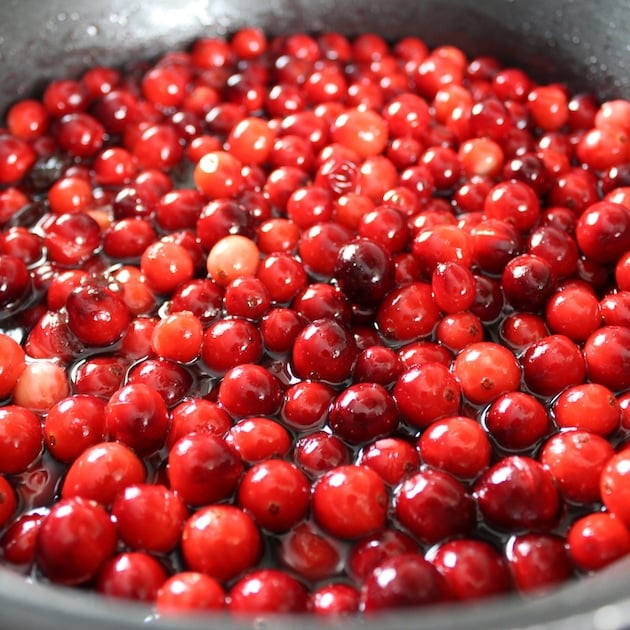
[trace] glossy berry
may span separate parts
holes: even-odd
[[[437,569],[445,579],[447,591],[454,598],[461,601],[471,601],[508,592],[511,588],[511,581],[507,564],[499,552],[489,544],[483,541],[465,538],[446,542],[431,550],[426,557]]]
[[[509,540],[506,546],[506,558],[515,584],[518,590],[524,593],[541,593],[548,592],[556,586],[572,578],[574,574],[574,566],[563,538],[557,535],[533,533],[514,536]]]
[[[203,507],[193,514],[185,523],[181,541],[183,558],[189,570],[201,572],[222,582],[233,579],[246,570],[251,568],[258,562],[262,549],[260,534],[252,518],[239,508],[228,505],[217,504]]]
[[[366,535],[384,526],[386,521],[388,500],[384,483],[378,474],[366,467],[349,465],[334,468],[323,475],[314,487],[312,498],[312,509],[315,520],[325,531],[339,538],[355,538],[362,535]],[[363,498],[357,503],[359,497]]]
[[[295,613],[306,612],[308,601],[306,588],[296,579],[283,571],[275,569],[262,569],[253,572],[242,578],[230,589],[229,600],[229,610],[236,615],[243,614],[247,615],[269,613]]]
[[[373,571],[364,583],[361,592],[361,599],[365,612],[368,613],[395,608],[416,607],[439,602],[444,596],[444,587],[441,576],[435,567],[427,561],[418,553],[406,553],[384,561],[377,567]]]
[[[292,527],[304,517],[309,506],[310,494],[310,485],[305,475],[293,463],[273,459],[265,462],[260,462],[256,464],[246,472],[239,485],[238,494],[238,503],[254,517],[258,525],[264,529],[276,532],[286,531]]]
[[[629,456],[627,451],[622,451],[610,459],[606,464],[601,474],[600,481],[600,489],[602,501],[610,513],[627,525],[630,523],[630,511],[624,498],[627,494],[630,479]]]
[[[511,531],[527,528],[549,528],[554,524],[558,516],[560,503],[558,493],[551,474],[537,461],[528,457],[518,456],[508,456],[494,465],[479,478],[474,486],[479,508],[486,521],[493,526],[502,530]]]
[[[112,505],[112,514],[115,518],[118,535],[130,548],[156,553],[168,553],[178,542],[188,513],[182,499],[175,492],[159,485],[147,484],[129,485],[118,494]]]
[[[53,582],[66,585],[81,584],[95,577],[102,565],[114,554],[117,539],[115,526],[109,514],[99,504],[77,497],[59,501],[51,510],[42,522],[38,534],[36,556],[37,567]]]
[[[157,611],[163,616],[193,614],[199,613],[197,612],[220,610],[225,607],[225,593],[222,587],[215,579],[201,573],[190,571],[182,571],[172,575],[162,584],[157,593],[155,603]]]
[[[627,527],[621,520],[610,514],[595,512],[576,520],[571,527],[567,535],[567,543],[569,555],[577,567],[586,571],[596,571],[627,555],[630,551],[630,533]]]
[[[434,544],[453,536],[469,534],[474,524],[474,502],[467,489],[451,474],[436,469],[426,468],[416,473],[407,479],[396,489],[393,500],[395,515],[399,522],[420,540],[427,544]]]
[[[135,453],[124,445],[117,442],[102,442],[86,449],[73,461],[64,479],[61,494],[63,498],[80,497],[96,501],[104,506],[110,506],[120,491],[130,485],[144,483],[147,475],[145,466]]]
[[[182,437],[172,447],[168,456],[168,475],[170,486],[186,504],[197,506],[213,503],[229,496],[236,487],[243,470],[243,464],[237,452],[221,437],[208,432],[203,433],[193,433]]]
[[[166,570],[159,560],[144,552],[123,552],[109,559],[100,570],[96,580],[96,590],[106,596],[121,599],[152,602],[156,599],[158,591],[167,578]]]

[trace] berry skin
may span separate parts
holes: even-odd
[[[459,412],[461,397],[461,388],[455,377],[444,364],[433,362],[427,362],[404,371],[399,377],[394,385],[393,394],[397,404],[399,412],[406,421],[415,427],[423,428],[440,417],[455,415]]]
[[[263,569],[253,572],[240,579],[231,589],[229,595],[229,610],[236,615],[244,614],[248,615],[268,613],[302,613],[307,610],[308,600],[306,588],[294,578],[281,570],[271,569]]]
[[[116,528],[108,513],[96,503],[79,497],[74,497],[57,502],[42,522],[38,534],[36,554],[37,566],[52,582],[67,585],[82,584],[95,577],[100,568],[114,553],[116,546]]]
[[[203,507],[193,514],[185,523],[181,541],[181,545],[184,561],[188,569],[206,574],[223,583],[232,579],[254,566],[258,561],[262,551],[261,535],[252,518],[239,508],[233,506],[217,504]]]
[[[474,525],[474,503],[472,497],[463,485],[449,473],[434,469],[426,468],[405,480],[394,492],[394,511],[399,522],[420,540],[427,544],[433,544],[458,535],[465,535],[471,531]]]
[[[384,483],[378,474],[365,466],[350,466],[337,467],[324,474],[314,486],[312,497],[312,509],[315,520],[325,531],[339,538],[348,539],[366,535],[383,527],[386,523],[388,502],[387,493]]]
[[[607,513],[591,513],[574,522],[567,535],[568,552],[577,567],[585,571],[596,571],[625,556],[630,552],[630,532],[627,527],[622,521]]]
[[[442,577],[434,566],[427,561],[419,553],[406,553],[384,561],[377,567],[373,571],[364,582],[361,592],[361,599],[364,611],[368,613],[394,608],[415,607],[438,602],[444,597],[445,589]]]
[[[493,342],[478,342],[466,347],[455,359],[453,365],[453,371],[460,383],[463,394],[474,404],[482,404],[491,402],[502,394],[519,389],[521,373],[519,363],[511,352],[505,348]]]
[[[290,529],[303,519],[306,514],[310,501],[310,485],[304,473],[292,463],[276,459],[257,463],[245,473],[239,485],[238,494],[238,504],[252,515],[259,526],[274,532],[282,532]]]
[[[194,506],[205,505],[219,501],[229,496],[236,487],[243,471],[243,464],[237,452],[220,436],[206,432],[204,433],[193,433],[180,438],[172,447],[168,456],[168,475],[171,487],[186,504]]]
[[[134,549],[157,553],[167,553],[175,547],[179,540],[187,515],[187,511],[183,501],[178,495],[163,486],[150,484],[129,485],[117,495],[112,505],[111,511],[116,520],[118,534],[125,544]]]
[[[447,590],[455,599],[463,601],[470,601],[507,592],[511,587],[511,581],[507,564],[499,552],[489,544],[480,540],[468,539],[460,539],[446,542],[431,550],[426,557],[438,570],[445,579]]]
[[[533,533],[514,536],[509,540],[506,546],[506,557],[515,585],[520,592],[525,593],[533,592],[540,593],[550,590],[555,586],[569,580],[574,574],[574,567],[563,538],[552,534],[539,534]]]
[[[495,464],[477,480],[474,490],[479,508],[486,522],[497,528],[507,531],[535,528],[549,528],[555,524],[559,514],[560,500],[551,473],[537,461],[528,457],[518,456],[509,456]]]
[[[14,404],[0,408],[0,473],[9,474],[22,473],[39,455],[43,445],[43,437],[40,419],[32,412]]]
[[[225,606],[225,592],[219,583],[214,579],[202,573],[187,571],[182,571],[171,576],[164,582],[157,592],[155,604],[159,614],[165,616],[177,616],[195,614],[205,611],[222,610]]]
[[[630,526],[630,509],[628,505],[627,498],[630,485],[630,453],[626,450],[617,454],[609,460],[601,473],[600,484],[601,497],[604,504],[608,511],[627,526]]]
[[[106,596],[115,598],[149,602],[154,602],[159,589],[166,580],[168,576],[165,568],[156,558],[143,552],[123,552],[109,559],[100,570],[96,580],[96,590]]]
[[[61,492],[62,498],[79,497],[94,500],[104,506],[110,506],[119,492],[128,486],[146,482],[146,469],[141,460],[126,446],[117,442],[103,442],[85,450],[73,461],[65,477]]]
[[[540,454],[540,461],[551,473],[560,492],[568,501],[580,504],[591,504],[600,500],[600,478],[605,467],[614,455],[614,450],[611,444],[599,435],[582,430],[568,430],[556,434],[545,443]]]

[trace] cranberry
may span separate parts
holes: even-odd
[[[179,439],[171,448],[168,458],[168,474],[170,486],[188,505],[206,505],[229,496],[236,487],[243,470],[243,464],[237,453],[223,438],[208,432],[187,435]]]
[[[387,339],[396,342],[408,342],[430,334],[439,320],[439,312],[432,295],[431,285],[423,282],[414,282],[393,290],[388,293],[378,307],[376,315],[376,321],[381,332]]]
[[[0,552],[4,560],[13,565],[32,566],[34,562],[36,545],[39,529],[43,520],[44,516],[40,514],[26,514],[13,521],[6,529],[0,539]]]
[[[87,345],[94,346],[105,346],[118,340],[125,331],[129,323],[130,317],[128,309],[120,297],[108,288],[95,285],[79,286],[71,292],[67,299],[66,306],[68,313],[68,326],[78,339]]]
[[[630,512],[624,498],[626,496],[630,482],[630,476],[628,462],[630,458],[627,449],[617,454],[607,462],[601,474],[600,482],[601,496],[603,502],[608,511],[627,525],[630,523]]]
[[[549,439],[544,445],[540,455],[540,460],[551,473],[559,490],[566,499],[572,502],[582,504],[591,504],[597,502],[600,498],[600,478],[605,467],[614,454],[614,450],[610,443],[600,436],[585,430],[578,429],[559,433]]]
[[[234,417],[239,417],[259,415],[273,415],[279,408],[282,396],[279,382],[273,374],[262,366],[246,363],[230,369],[223,378],[219,387],[218,402]]]
[[[398,424],[398,420],[395,401],[383,386],[371,383],[353,384],[337,397],[330,408],[328,422],[335,434],[351,444],[360,444],[389,434]]]
[[[157,612],[164,616],[188,614],[193,614],[198,612],[220,610],[225,607],[225,593],[222,587],[215,579],[201,573],[190,571],[182,571],[172,575],[162,584],[157,593],[155,603]]]
[[[301,583],[283,571],[275,569],[263,569],[253,572],[242,578],[231,588],[229,607],[233,614],[292,613],[305,612],[308,604],[307,591]]]
[[[460,383],[463,394],[473,403],[480,404],[491,402],[501,394],[517,390],[520,382],[521,373],[519,363],[511,352],[505,348],[493,342],[480,342],[467,346],[453,361],[453,370]]]
[[[225,441],[237,451],[243,461],[252,464],[275,456],[282,457],[287,454],[291,446],[291,436],[285,427],[276,421],[263,417],[254,417],[239,421],[231,427],[225,436]]]
[[[484,417],[485,426],[490,435],[499,446],[510,451],[526,450],[534,446],[551,431],[551,422],[546,408],[536,397],[524,392],[516,391],[504,394],[495,400],[488,409]]]
[[[107,506],[111,504],[119,491],[130,485],[144,482],[146,478],[146,470],[144,465],[137,455],[126,446],[117,442],[101,442],[84,450],[72,463],[65,477],[61,493],[63,498],[68,498],[77,496],[96,501],[102,505]]]
[[[595,512],[578,519],[573,523],[567,535],[567,542],[569,555],[578,568],[587,571],[595,571],[630,553],[630,533],[626,525],[619,519],[607,513]]]
[[[423,428],[440,417],[454,415],[459,412],[461,397],[461,389],[455,377],[444,364],[435,362],[426,362],[408,369],[399,376],[393,388],[393,394],[400,413],[405,420],[413,426]]]
[[[489,465],[491,457],[491,444],[481,425],[469,418],[461,416],[451,416],[434,422],[427,427],[418,440],[418,450],[423,461],[427,464],[461,478],[475,478]]]
[[[630,372],[628,368],[630,360],[630,355],[628,351],[630,340],[630,329],[620,326],[604,326],[591,334],[585,343],[583,351],[588,376],[591,381],[598,383],[614,391],[622,391],[630,387]]]
[[[0,526],[4,527],[6,525],[10,522],[16,511],[18,506],[18,497],[12,485],[5,476],[0,475]]]
[[[567,387],[580,384],[584,381],[585,373],[585,362],[580,349],[567,337],[563,335],[550,335],[539,340],[529,346],[522,357],[523,375],[526,384],[534,393],[545,396],[551,396],[560,392]]]
[[[378,473],[387,484],[394,486],[401,481],[408,475],[416,471],[419,465],[419,457],[412,444],[400,438],[386,437],[374,441],[362,450],[357,460],[357,464],[366,466]]]
[[[556,280],[551,263],[543,258],[530,254],[524,254],[514,258],[507,263],[502,275],[502,287],[508,301],[515,309],[536,312],[541,310],[553,293],[556,286]]]
[[[53,361],[40,359],[31,363],[27,363],[21,373],[13,390],[13,403],[39,413],[47,412],[53,405],[69,395],[69,382],[65,370],[59,365]]]
[[[553,294],[546,306],[546,322],[553,333],[565,335],[575,342],[583,342],[602,325],[602,319],[600,306],[595,294],[591,289],[580,285],[565,287]]]
[[[415,607],[438,602],[444,598],[445,590],[443,579],[435,567],[427,561],[418,553],[404,553],[393,558],[387,559],[377,566],[364,582],[361,592],[361,600],[366,614],[393,608]]]
[[[254,517],[259,526],[274,532],[286,531],[292,527],[304,517],[309,506],[310,488],[307,478],[294,464],[280,460],[270,460],[266,462],[259,462],[247,471],[239,485],[238,494],[238,503]]]
[[[574,568],[563,538],[552,534],[534,534],[518,535],[510,539],[506,547],[506,557],[516,587],[523,593],[535,592],[539,593],[550,590],[554,586],[569,580],[574,575]]]
[[[311,581],[322,580],[337,574],[340,570],[341,558],[339,550],[333,540],[321,533],[308,521],[297,525],[282,537],[279,557],[282,564],[296,573],[301,577]]]
[[[78,393],[70,397],[61,400],[51,407],[44,421],[43,432],[46,446],[55,458],[63,462],[72,462],[87,449],[103,441],[106,436],[105,401],[95,396]]]
[[[507,563],[496,549],[486,542],[473,539],[461,539],[446,542],[430,550],[426,557],[438,570],[445,579],[447,592],[457,600],[469,601],[504,593],[510,590],[511,582]]]
[[[474,503],[472,497],[461,483],[450,474],[444,471],[427,468],[416,473],[404,481],[396,490],[394,496],[394,505],[395,515],[399,522],[422,541],[428,544],[437,543],[451,536],[468,534],[474,526]]]
[[[186,521],[182,535],[181,546],[184,561],[189,570],[201,572],[222,582],[233,579],[246,570],[251,568],[258,562],[262,549],[261,536],[252,518],[240,508],[223,504],[216,504],[202,507]]]
[[[117,496],[112,505],[112,514],[115,518],[119,537],[131,548],[158,553],[166,553],[175,547],[179,540],[187,513],[183,500],[172,491],[162,486],[150,484],[127,485]]]
[[[552,475],[538,462],[530,457],[520,456],[508,456],[485,472],[475,484],[475,493],[481,513],[489,524],[499,529],[509,531],[534,528],[549,528],[555,524],[559,514],[560,501]]]
[[[384,526],[386,521],[388,500],[384,483],[378,474],[364,466],[347,465],[338,467],[328,471],[319,479],[314,488],[312,498],[312,509],[315,520],[325,531],[339,538],[353,538],[370,533]],[[356,501],[362,496],[361,502]]]
[[[218,320],[210,325],[204,333],[201,351],[201,356],[205,364],[214,372],[223,373],[243,363],[258,361],[262,356],[263,351],[261,335],[254,324],[242,318],[235,318]]]
[[[100,570],[96,580],[96,590],[109,597],[149,602],[153,602],[156,598],[159,589],[167,578],[167,572],[163,565],[154,557],[144,552],[123,552],[107,560]]]
[[[331,616],[336,617],[340,615],[352,615],[359,611],[359,593],[355,587],[344,583],[334,583],[327,586],[323,586],[314,591],[311,598],[311,607],[314,614],[322,616]]]
[[[318,431],[305,435],[297,440],[294,447],[293,456],[297,464],[308,474],[312,476],[318,476],[323,473],[334,469],[350,462],[350,453],[348,447],[339,438],[324,431]]]
[[[355,343],[347,329],[332,319],[317,319],[305,327],[297,336],[292,351],[292,363],[295,373],[302,378],[312,378],[319,379],[333,383],[340,383],[349,377],[355,360],[357,351]]]
[[[4,399],[10,395],[17,383],[26,366],[24,350],[13,338],[3,333],[0,333],[0,398]]]
[[[55,504],[44,518],[38,532],[36,551],[37,565],[47,578],[56,583],[70,585],[85,583],[96,576],[102,565],[114,554],[116,546],[116,528],[109,514],[97,503],[77,497],[62,500]]]

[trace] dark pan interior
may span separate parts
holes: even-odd
[[[0,5],[0,112],[19,96],[37,93],[49,79],[75,75],[93,64],[120,64],[132,58],[148,58],[170,48],[185,47],[199,35],[225,35],[244,25],[257,24],[271,33],[336,30],[351,35],[372,30],[392,40],[408,35],[419,35],[430,45],[456,43],[470,55],[496,55],[506,63],[521,66],[543,81],[565,80],[573,90],[594,92],[599,98],[630,97],[630,5],[628,0],[561,0],[270,0],[258,2],[245,0],[106,0],[1,0]],[[628,586],[629,561],[596,576],[534,601],[503,599],[477,605],[394,614],[369,622],[353,621],[321,624],[309,619],[257,620],[253,625],[256,629],[325,628],[402,629],[493,628],[613,629],[630,626],[630,598]],[[217,617],[198,623],[180,620],[172,624],[151,618],[148,608],[108,602],[79,592],[28,584],[20,577],[0,568],[0,627],[14,630],[40,628],[64,630],[155,627],[202,628],[252,628],[252,624]]]

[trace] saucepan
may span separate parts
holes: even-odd
[[[476,0],[188,0],[47,0],[3,0],[0,6],[0,109],[3,113],[14,99],[38,93],[52,79],[77,75],[92,65],[119,65],[130,59],[149,58],[169,49],[185,47],[200,35],[227,35],[241,27],[255,24],[273,34],[335,30],[351,36],[363,32],[376,32],[391,40],[414,34],[431,46],[454,42],[470,55],[494,55],[509,64],[520,66],[541,81],[563,80],[574,91],[587,90],[602,99],[630,98],[630,7],[627,0]],[[526,599],[507,597],[489,600],[473,605],[454,605],[388,614],[374,619],[325,621],[290,616],[279,619],[236,620],[220,616],[175,621],[156,618],[149,607],[107,600],[79,590],[58,588],[30,582],[0,567],[0,627],[15,630],[41,628],[77,630],[160,628],[268,628],[273,630],[340,628],[382,629],[513,628],[597,628],[605,630],[630,626],[630,562],[622,562],[595,576],[578,581],[545,596]]]

